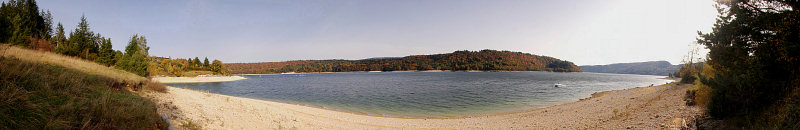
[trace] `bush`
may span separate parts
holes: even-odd
[[[710,102],[711,100],[711,94],[712,90],[709,86],[704,84],[698,80],[694,80],[694,85],[687,90],[694,94],[693,96],[693,100],[695,104],[701,107],[706,108]],[[698,77],[703,77],[703,76],[700,75],[713,75],[715,72],[713,68],[709,65],[703,65],[703,69],[702,70],[698,75]],[[707,80],[712,77],[705,77],[704,76],[705,80]]]
[[[147,81],[149,82],[145,83],[143,88],[146,90],[150,90],[158,92],[166,92],[167,90],[166,86],[163,84],[159,82],[153,81]]]

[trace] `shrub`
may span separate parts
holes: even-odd
[[[166,86],[163,84],[159,82],[153,81],[147,81],[149,82],[145,83],[143,88],[146,90],[150,90],[158,92],[166,92],[167,90]]]

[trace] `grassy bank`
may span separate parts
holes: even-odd
[[[15,57],[20,60],[38,63],[54,65],[74,70],[88,74],[103,76],[111,78],[116,80],[120,82],[129,82],[134,83],[143,82],[148,79],[129,72],[98,64],[96,62],[88,61],[76,57],[72,57],[53,53],[26,49],[8,45],[9,44],[0,44],[0,55],[8,57]]]
[[[0,61],[0,88],[0,129],[165,129],[167,125],[156,112],[155,104],[148,99],[138,96],[135,91],[143,87],[150,90],[158,89],[158,86],[149,85],[146,78],[134,75],[130,73],[97,64],[93,62],[46,52],[41,52],[2,45]]]

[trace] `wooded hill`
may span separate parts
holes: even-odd
[[[629,74],[652,75],[659,75],[666,76],[670,74],[678,71],[682,65],[673,65],[666,61],[650,61],[646,62],[622,63],[618,63],[606,65],[597,65],[579,66],[583,71],[587,72],[608,73]]]
[[[231,63],[226,65],[234,74],[264,74],[294,72],[340,72],[363,71],[410,71],[439,70],[462,71],[467,70],[490,71],[544,71],[567,72],[582,72],[582,69],[570,62],[546,56],[542,56],[519,52],[489,50],[487,49],[479,51],[456,51],[452,53],[428,55],[415,55],[398,58],[374,58],[358,60],[304,60],[280,62],[240,63]]]

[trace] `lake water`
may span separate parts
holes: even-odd
[[[268,75],[242,75],[248,79],[230,82],[208,83],[167,84],[176,87],[186,87],[190,89],[202,90],[225,95],[291,103],[364,114],[383,116],[416,117],[455,117],[527,110],[576,101],[582,98],[586,98],[595,92],[611,90],[616,90],[662,84],[669,82],[660,76],[616,74],[586,73],[522,72],[379,72],[375,73],[363,72],[351,73],[327,73]],[[554,84],[562,84],[562,87],[554,87]]]

